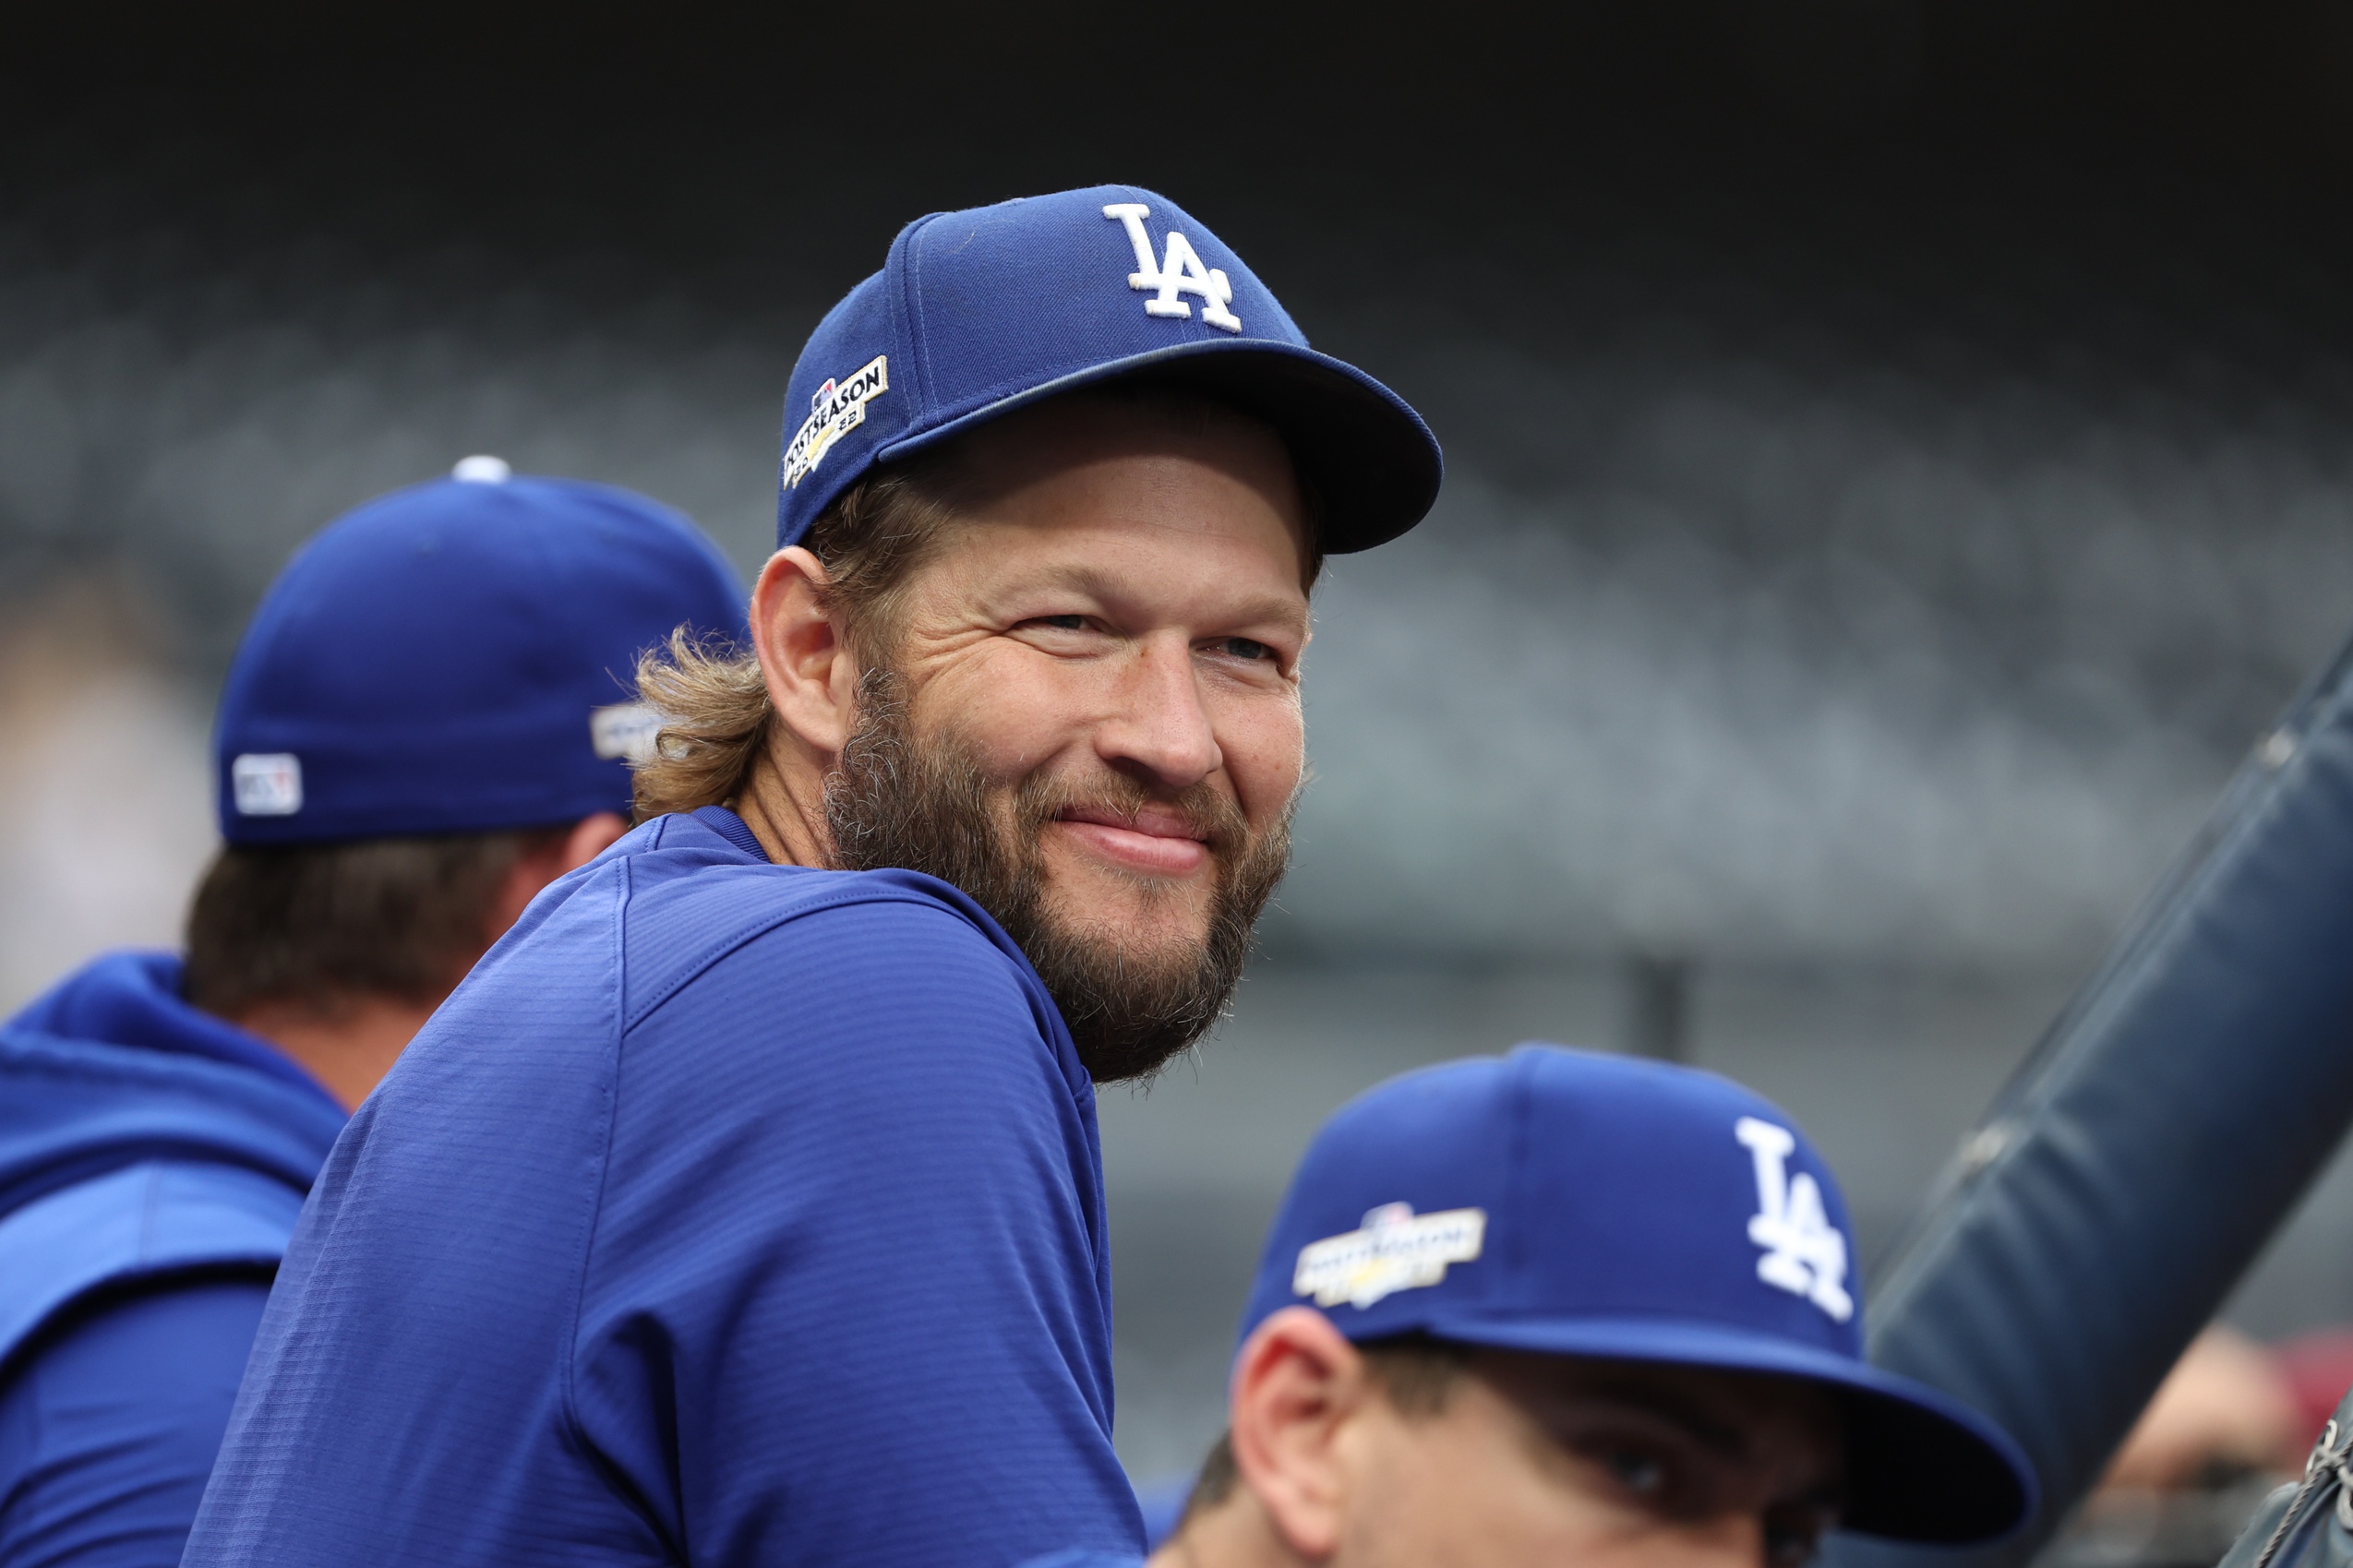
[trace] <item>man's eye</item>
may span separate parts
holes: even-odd
[[[1082,615],[1072,614],[1034,617],[1029,624],[1061,630],[1080,631],[1086,629],[1087,618]]]
[[[1601,1455],[1602,1461],[1618,1481],[1639,1496],[1654,1498],[1663,1494],[1667,1478],[1665,1466],[1655,1455],[1634,1449],[1610,1449]]]
[[[1218,646],[1227,656],[1248,661],[1272,660],[1275,656],[1273,649],[1263,642],[1244,638],[1234,637],[1222,640]]]

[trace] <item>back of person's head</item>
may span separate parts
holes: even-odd
[[[225,686],[213,745],[222,846],[190,906],[186,994],[196,1007],[232,1019],[272,1004],[330,1012],[357,998],[429,1006],[449,991],[522,907],[506,894],[533,866],[558,871],[583,822],[608,820],[617,837],[630,809],[630,764],[650,748],[655,718],[632,698],[633,667],[642,652],[679,635],[699,645],[730,647],[743,639],[743,592],[723,557],[684,516],[626,490],[563,479],[510,476],[495,460],[470,459],[455,477],[400,490],[344,514],[302,547],[268,592],[238,649]]]

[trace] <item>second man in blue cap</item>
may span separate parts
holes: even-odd
[[[628,752],[652,736],[625,683],[637,654],[684,627],[714,639],[741,637],[740,592],[725,560],[686,519],[639,496],[600,485],[510,475],[495,459],[473,458],[456,478],[409,487],[347,513],[307,543],[272,585],[238,647],[221,705],[214,747],[222,846],[195,895],[186,953],[110,953],[65,979],[0,1028],[0,1564],[164,1568],[178,1562],[296,1212],[341,1129],[429,1013],[538,891],[625,832],[630,800]]]
[[[1829,1527],[1944,1545],[1989,1541],[2023,1524],[2035,1495],[2032,1471],[2006,1433],[1948,1396],[1867,1364],[1845,1211],[1833,1174],[1783,1110],[1731,1082],[1684,1067],[1526,1045],[1508,1055],[1433,1067],[1375,1088],[1333,1116],[1309,1150],[1273,1226],[1244,1319],[1232,1384],[1232,1419],[1166,1560],[1169,1568],[1248,1568],[1310,1561],[1348,1568],[1448,1561],[1494,1568],[1573,1561],[1603,1568],[1802,1568]]]
[[[1948,1396],[1867,1364],[1843,1204],[1831,1172],[1783,1110],[1733,1083],[1683,1067],[1535,1045],[1408,1073],[1367,1092],[1332,1116],[1306,1153],[1266,1243],[1232,1370],[1230,1419],[1156,1568],[1802,1568],[1831,1527],[1940,1546],[1987,1542],[2023,1524],[2036,1490],[2031,1469],[2005,1433]],[[1122,1560],[1069,1552],[1030,1568],[1122,1568]]]

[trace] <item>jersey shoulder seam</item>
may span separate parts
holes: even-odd
[[[618,1113],[621,1043],[630,1027],[620,1004],[627,994],[628,946],[626,940],[626,918],[635,881],[632,857],[624,857],[614,865],[616,888],[607,928],[613,960],[609,971],[615,1001],[604,1098],[604,1122],[597,1153],[595,1181],[589,1201],[585,1238],[576,1264],[570,1313],[562,1342],[561,1406],[567,1439],[612,1496],[659,1535],[660,1527],[629,1489],[621,1485],[590,1433],[581,1413],[577,1394],[577,1371],[581,1328],[589,1277],[601,1233],[603,1208]]]
[[[1002,962],[1003,955],[965,914],[947,902],[902,884],[887,882],[849,887],[820,893],[786,908],[766,911],[716,939],[694,956],[678,964],[676,971],[638,1003],[628,1007],[620,1027],[625,1035],[685,987],[725,958],[768,933],[805,918],[841,908],[870,904],[905,904],[946,916],[971,932]]]

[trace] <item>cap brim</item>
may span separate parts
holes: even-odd
[[[1795,1376],[1828,1386],[1837,1394],[1846,1420],[1847,1461],[1842,1528],[1893,1539],[1951,1545],[1989,1542],[2013,1533],[2032,1515],[2039,1492],[2033,1467],[2013,1442],[1988,1419],[1927,1386],[1842,1356],[1774,1337],[1713,1324],[1637,1320],[1505,1322],[1445,1315],[1423,1325],[1438,1338],[1500,1348],[1702,1366]]]
[[[1087,386],[1138,377],[1195,389],[1266,421],[1283,436],[1300,470],[1322,502],[1321,548],[1329,555],[1363,550],[1390,541],[1420,522],[1435,500],[1443,476],[1443,458],[1435,438],[1417,413],[1386,386],[1344,362],[1309,349],[1255,338],[1230,341],[1195,341],[1101,364],[1005,398],[880,449],[875,459],[885,463],[943,441],[1023,407]]]

